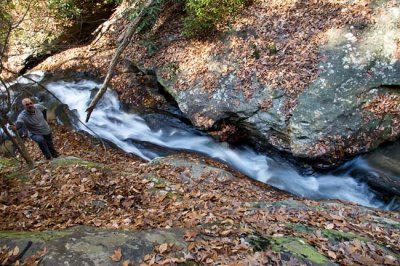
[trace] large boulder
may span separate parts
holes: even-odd
[[[166,51],[176,57],[176,61],[160,66],[158,62],[152,62],[160,82],[176,100],[180,108],[196,126],[206,130],[214,130],[222,125],[229,124],[247,132],[246,136],[259,146],[271,145],[278,149],[291,153],[295,156],[324,162],[330,164],[346,157],[371,150],[386,141],[398,138],[400,131],[400,97],[397,92],[400,85],[399,38],[400,7],[390,6],[386,0],[371,6],[368,12],[373,13],[373,22],[363,23],[356,21],[345,23],[338,28],[332,27],[323,30],[318,38],[326,38],[318,47],[317,71],[302,92],[290,94],[287,89],[264,81],[260,75],[269,75],[268,71],[261,74],[257,69],[262,65],[268,64],[260,53],[285,53],[286,48],[276,51],[277,47],[269,47],[267,52],[253,43],[264,36],[256,36],[252,29],[266,26],[261,24],[236,26],[220,40],[213,39],[206,45],[213,47],[222,42],[222,49],[215,51],[213,49],[205,50],[195,59],[203,63],[181,61],[182,53],[193,48],[180,47],[173,51]],[[247,56],[240,58],[232,51],[236,48],[233,42],[239,40],[253,50],[252,59]],[[246,60],[253,60],[255,65],[252,71],[245,73],[241,67]],[[295,76],[293,80],[286,80],[296,86],[300,86],[308,81]],[[287,35],[287,31],[282,30],[277,39],[288,40],[300,37]],[[193,80],[189,79],[190,73],[195,72],[203,73]],[[313,61],[306,52],[301,58],[305,61]],[[241,83],[243,74],[246,74],[248,85]],[[343,10],[351,7],[351,3],[343,3]],[[204,44],[193,42],[186,45],[200,46]],[[307,30],[299,27],[298,30],[302,32]],[[186,64],[192,68],[183,69]],[[168,40],[175,39],[170,35]],[[145,61],[148,67],[150,61]]]
[[[333,29],[327,32],[328,42],[321,50],[325,62],[321,62],[319,66],[323,71],[305,92],[299,97],[297,106],[289,123],[290,149],[297,156],[314,158],[323,157],[338,156],[342,153],[352,154],[360,152],[364,152],[376,147],[383,142],[397,138],[400,132],[399,118],[400,105],[398,91],[400,84],[400,63],[396,54],[398,48],[396,43],[400,35],[399,23],[400,19],[400,7],[388,9],[386,14],[379,17],[376,24],[362,31],[356,30],[352,27],[344,29]],[[390,103],[390,98],[395,106],[373,106],[381,104]]]

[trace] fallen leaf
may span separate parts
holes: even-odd
[[[117,248],[119,249],[114,250],[114,254],[111,256],[110,257],[113,261],[118,262],[120,261],[122,257],[122,253],[121,248]]]
[[[232,231],[233,230],[226,230],[220,233],[221,236],[225,236],[229,235]]]
[[[163,245],[162,243],[159,247],[159,252],[162,254],[168,250],[168,243],[164,243]]]
[[[13,256],[17,256],[19,253],[19,248],[20,247],[16,246],[13,251],[12,254]]]
[[[122,266],[129,266],[130,264],[130,260],[125,260],[122,264]]]
[[[334,228],[335,225],[332,223],[331,223],[327,225],[326,224],[325,229],[326,229],[330,230]]]
[[[197,232],[193,231],[186,231],[184,235],[184,236],[185,241],[190,241],[195,237],[197,236]]]
[[[338,258],[337,257],[335,253],[333,251],[329,250],[328,252],[328,256],[334,259]]]

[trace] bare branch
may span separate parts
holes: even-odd
[[[3,112],[5,116],[11,109],[11,95],[9,89],[9,88],[2,78],[0,76],[0,81],[3,86],[4,86],[7,96],[7,106],[5,110],[3,111],[4,110],[0,111]]]
[[[154,0],[147,0],[142,8],[141,12],[129,25],[124,35],[123,41],[119,46],[114,55],[109,66],[107,74],[105,79],[100,89],[95,96],[91,102],[86,110],[87,114],[86,123],[88,122],[93,111],[95,107],[107,90],[108,84],[112,78],[113,73],[116,66],[118,62],[120,56],[125,49],[129,43],[135,31],[137,25],[140,21],[142,17],[145,13],[146,8],[148,8],[152,4]]]
[[[9,138],[17,148],[20,152],[22,156],[27,163],[29,167],[29,168],[33,169],[34,167],[34,163],[27,150],[24,144],[17,131],[15,132],[16,136],[17,137],[13,137],[9,132],[5,124],[2,124],[1,127],[4,132]]]

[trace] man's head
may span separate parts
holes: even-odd
[[[30,112],[33,112],[34,110],[34,105],[31,99],[29,98],[24,98],[22,101],[22,103],[24,107],[24,109]]]

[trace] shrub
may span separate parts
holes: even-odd
[[[225,21],[233,15],[242,9],[246,4],[250,2],[249,0],[186,0],[186,8],[187,16],[184,20],[184,36],[190,37],[207,32],[214,30],[218,24]]]

